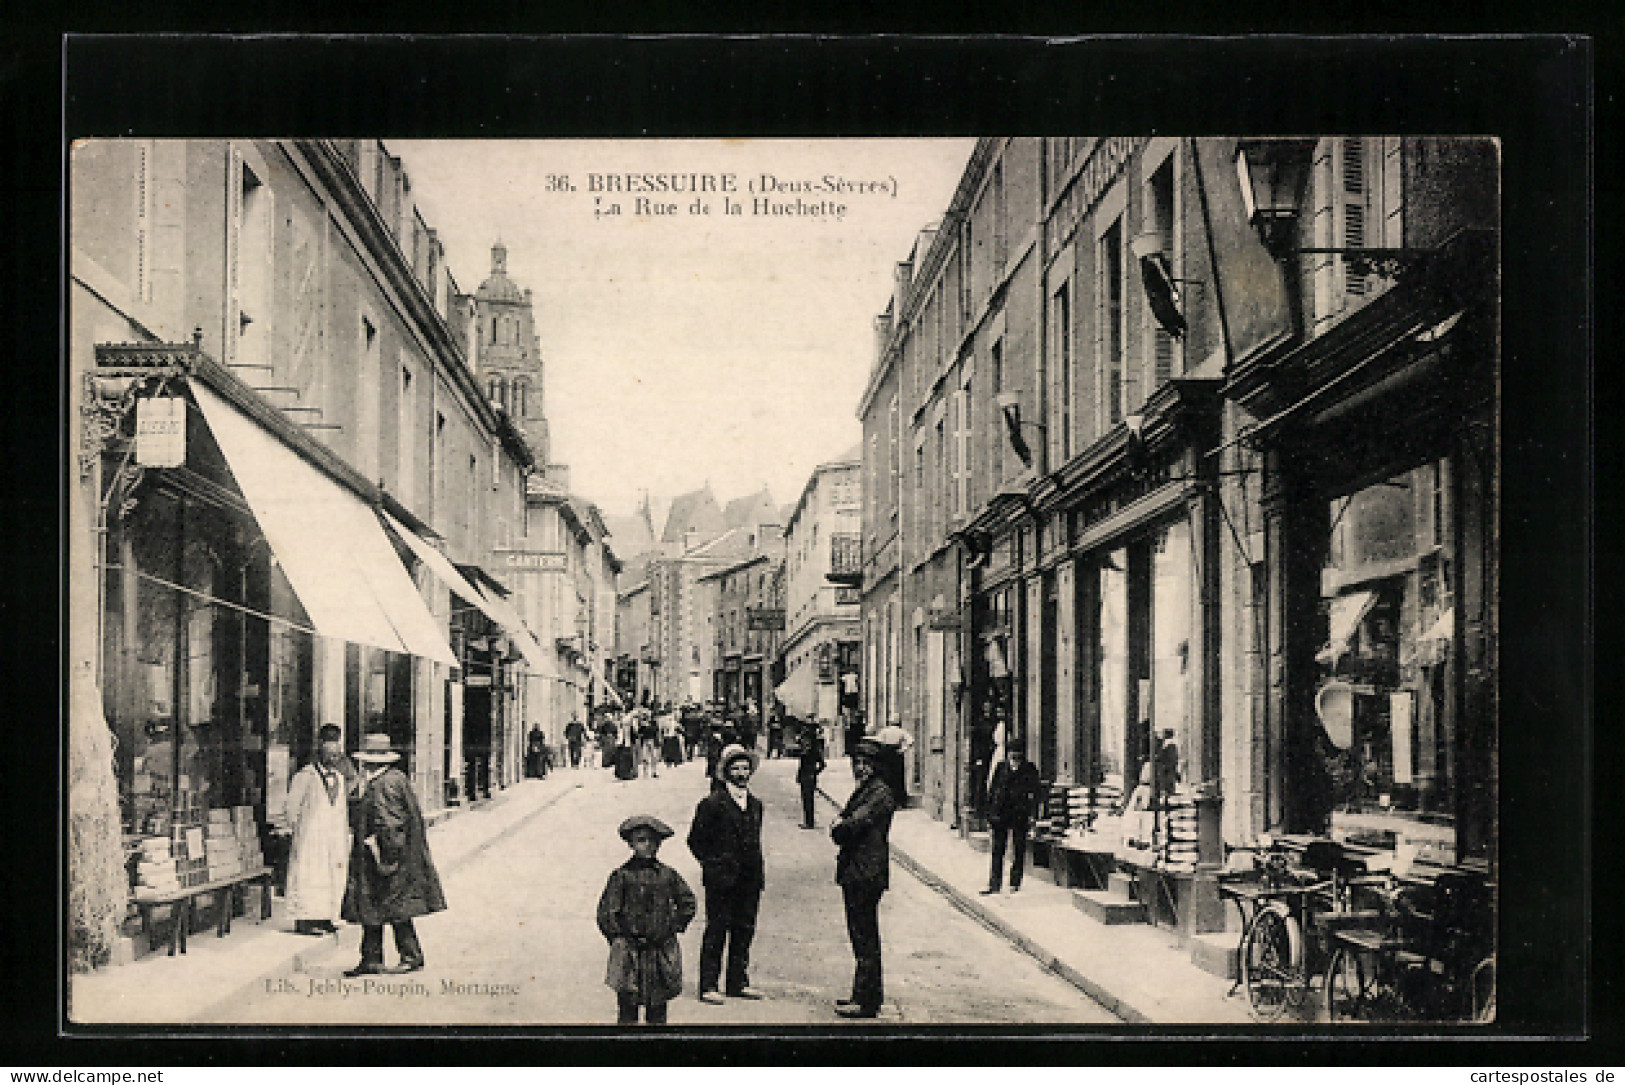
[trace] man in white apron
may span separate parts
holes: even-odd
[[[317,935],[334,932],[345,890],[350,850],[347,792],[350,774],[341,742],[341,728],[330,724],[320,727],[316,757],[291,779],[287,803],[287,814],[293,834],[288,868],[287,889],[288,910],[295,922],[295,933]]]

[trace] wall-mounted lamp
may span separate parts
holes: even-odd
[[[1047,432],[1045,425],[1037,422],[1025,421],[1021,418],[1021,398],[1016,392],[1002,392],[995,395],[994,400],[1006,423],[1007,434],[1012,448],[1025,467],[1032,467],[1032,452],[1021,433],[1022,427],[1026,426]]]
[[[1302,187],[1315,140],[1298,138],[1258,138],[1237,140],[1235,163],[1245,214],[1266,248],[1278,260],[1289,254],[1298,214]]]
[[[1277,262],[1301,254],[1335,254],[1347,260],[1350,272],[1357,276],[1376,275],[1394,279],[1410,269],[1417,260],[1428,255],[1428,249],[1295,247],[1293,243],[1308,169],[1317,141],[1310,138],[1269,137],[1237,140],[1235,163],[1245,213],[1264,246]]]

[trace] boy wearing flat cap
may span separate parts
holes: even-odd
[[[754,1000],[763,996],[748,984],[749,954],[765,879],[761,838],[763,805],[747,788],[757,763],[756,755],[736,743],[720,751],[716,772],[721,784],[697,805],[687,838],[688,847],[702,865],[706,918],[700,958],[699,1000],[712,1004],[724,1001],[718,990],[725,942],[727,946],[726,996]]]
[[[640,814],[624,821],[617,831],[632,849],[633,857],[611,873],[597,907],[597,922],[611,948],[604,982],[618,993],[618,1024],[638,1024],[640,1006],[649,1025],[667,1022],[667,1003],[682,992],[682,961],[677,935],[686,930],[696,913],[696,898],[681,875],[655,858],[662,841],[674,834],[660,819]]]

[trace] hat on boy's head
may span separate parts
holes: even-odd
[[[360,748],[352,755],[356,760],[368,762],[392,762],[398,760],[401,755],[393,750],[390,736],[386,733],[373,732],[364,735]]]
[[[880,757],[883,746],[872,737],[865,737],[854,746],[851,752],[853,757],[861,757],[872,761]]]
[[[625,840],[630,841],[632,834],[639,829],[646,829],[654,833],[658,839],[662,840],[674,835],[674,831],[657,818],[649,815],[636,815],[627,819],[619,826],[618,833]]]
[[[719,776],[725,775],[730,763],[742,759],[748,761],[752,772],[756,770],[758,762],[757,756],[738,743],[726,745],[719,756],[717,764],[717,772]]]

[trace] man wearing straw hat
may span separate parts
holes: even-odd
[[[723,1002],[717,983],[722,977],[723,948],[727,944],[726,996],[750,1000],[762,998],[748,981],[749,954],[765,879],[761,839],[763,803],[748,791],[748,783],[757,765],[757,755],[734,743],[721,750],[716,771],[721,784],[698,803],[687,838],[689,848],[702,867],[706,914],[699,969],[699,999],[712,1005]]]
[[[425,827],[417,801],[405,774],[395,765],[400,755],[392,749],[388,733],[368,733],[353,758],[361,765],[362,778],[358,794],[352,799],[351,822],[354,841],[341,917],[363,927],[360,962],[346,976],[418,971],[424,967],[424,958],[414,927],[413,918],[446,909],[446,902],[427,844]],[[383,966],[383,925],[391,924],[400,963],[389,970]]]

